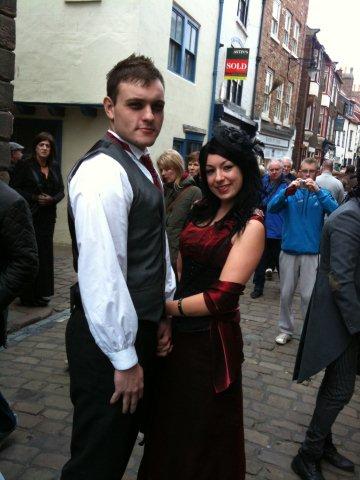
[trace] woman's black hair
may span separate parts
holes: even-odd
[[[258,149],[258,144],[252,140],[248,134],[241,130],[233,127],[221,126],[215,130],[214,137],[201,149],[199,159],[201,176],[203,183],[203,197],[201,201],[196,203],[192,210],[191,220],[197,224],[209,224],[213,221],[220,206],[220,201],[218,197],[212,193],[208,186],[206,171],[206,166],[208,155],[212,154],[216,154],[227,159],[239,167],[243,176],[243,182],[241,190],[236,194],[234,205],[226,217],[232,216],[237,220],[234,229],[234,233],[242,231],[253,214],[255,209],[260,204],[261,178],[256,156],[255,145]],[[216,224],[220,229],[225,218]]]
[[[46,140],[49,141],[50,145],[50,153],[47,162],[48,166],[51,166],[55,160],[56,155],[56,151],[55,142],[53,136],[48,132],[42,132],[38,134],[37,134],[34,139],[32,144],[32,148],[30,158],[32,160],[37,161],[36,152],[36,148],[39,143]]]

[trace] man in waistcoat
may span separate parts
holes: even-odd
[[[164,112],[164,82],[161,74],[149,58],[132,55],[116,65],[107,75],[107,95],[104,100],[104,110],[110,122],[109,130],[74,167],[69,176],[69,226],[73,241],[74,265],[78,273],[78,283],[71,290],[72,313],[67,326],[66,341],[70,378],[70,393],[74,408],[71,457],[63,469],[61,480],[119,480],[123,476],[140,428],[145,428],[153,378],[156,355],[165,355],[171,350],[171,332],[169,323],[164,317],[164,301],[173,294],[175,286],[174,274],[171,269],[164,227],[164,215],[162,185],[146,148],[153,145],[162,127]]]

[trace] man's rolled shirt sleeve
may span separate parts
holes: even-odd
[[[127,275],[127,248],[128,216],[133,197],[132,189],[125,171],[115,160],[103,154],[83,163],[71,181],[69,191],[72,208],[74,215],[79,256],[78,263],[78,276],[82,302],[91,333],[96,343],[117,370],[126,370],[135,365],[138,361],[134,345],[138,326],[138,318],[126,283]]]

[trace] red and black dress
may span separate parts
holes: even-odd
[[[179,317],[175,320],[173,334],[174,347],[172,353],[161,361],[159,382],[154,411],[149,428],[145,435],[145,449],[137,480],[245,480],[245,465],[241,368],[243,357],[239,309],[233,311],[205,317]],[[190,222],[180,235],[180,248],[183,264],[182,276],[176,293],[176,299],[208,291],[218,284],[230,294],[239,296],[244,287],[239,284],[217,281],[232,246],[231,240],[236,220],[229,218],[214,225],[199,227]]]

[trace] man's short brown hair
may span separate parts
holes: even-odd
[[[159,79],[164,87],[164,80],[162,75],[158,69],[155,66],[151,58],[140,55],[133,54],[118,63],[107,73],[107,96],[111,98],[112,101],[115,105],[117,96],[119,83],[126,82],[147,86],[152,82]]]
[[[308,157],[310,158],[306,158],[301,162],[300,166],[300,170],[302,169],[303,165],[303,164],[307,163],[306,164],[314,165],[317,170],[318,168],[318,163],[316,159],[312,157]]]

